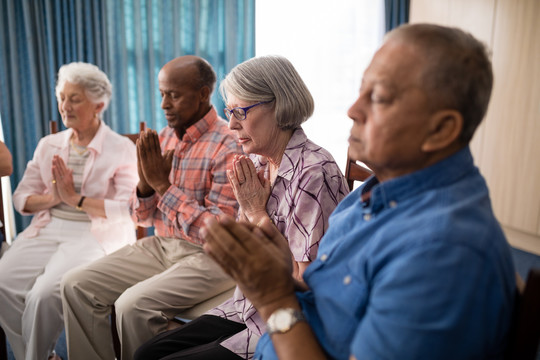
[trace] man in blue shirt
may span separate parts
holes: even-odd
[[[364,74],[359,96],[347,113],[353,121],[349,151],[352,157],[368,165],[376,174],[340,203],[331,217],[329,229],[322,240],[317,258],[304,273],[305,284],[295,283],[291,276],[291,261],[286,251],[286,242],[269,222],[258,227],[227,220],[209,222],[203,231],[207,244],[204,248],[236,281],[267,322],[267,333],[259,342],[255,359],[274,359],[497,359],[503,356],[514,304],[515,276],[509,247],[492,211],[487,186],[474,164],[468,145],[488,106],[493,80],[491,65],[483,45],[462,30],[418,23],[403,26],[389,33]]]

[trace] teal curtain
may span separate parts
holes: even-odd
[[[113,97],[109,108],[104,115],[105,122],[119,133],[138,132],[138,121],[145,121],[151,128],[160,129],[166,125],[160,106],[160,99],[157,87],[157,74],[162,65],[177,56],[192,54],[206,58],[213,66],[220,80],[237,64],[253,56],[255,48],[255,0],[4,0],[0,0],[0,111],[6,144],[14,156],[14,172],[11,179],[13,189],[17,186],[40,138],[47,134],[49,120],[60,120],[54,90],[57,70],[63,64],[75,61],[92,62],[108,74],[113,85]],[[28,217],[16,216],[17,230],[22,230],[29,222]],[[223,105],[216,91],[212,99],[219,112]]]
[[[385,28],[387,32],[400,25],[406,23],[408,23],[409,19],[410,0],[385,0]]]
[[[148,126],[158,130],[167,125],[160,107],[160,96],[157,90],[157,75],[161,67],[170,60],[180,55],[195,54],[208,60],[213,65],[219,81],[237,64],[254,56],[254,0],[245,1],[205,0],[160,0],[156,1],[134,0],[107,1],[107,30],[109,42],[106,50],[114,60],[109,64],[108,73],[114,86],[119,87],[124,91],[114,93],[115,97],[109,110],[113,116],[113,128],[126,132],[138,132],[138,121],[146,121]],[[212,99],[219,112],[224,106],[216,90]],[[128,123],[131,128],[124,128]]]

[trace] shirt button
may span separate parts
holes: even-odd
[[[392,208],[395,208],[397,206],[397,202],[392,200],[392,201],[389,202],[389,206]]]
[[[343,282],[345,285],[349,285],[350,284],[352,280],[350,275],[348,275],[344,277]]]
[[[369,221],[371,218],[371,214],[364,214],[363,218],[364,218],[365,221]]]
[[[328,255],[327,254],[322,254],[324,255],[321,255],[320,259],[323,263],[324,262],[328,259]]]

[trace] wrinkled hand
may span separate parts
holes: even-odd
[[[243,214],[252,222],[257,223],[261,218],[266,217],[266,205],[271,192],[270,180],[264,178],[263,171],[257,173],[254,164],[249,158],[244,155],[236,155],[233,160],[232,170],[227,170],[227,175],[232,188]]]
[[[52,162],[52,176],[56,183],[53,186],[53,193],[54,197],[60,200],[58,203],[61,201],[71,206],[75,206],[77,203],[80,196],[76,193],[74,187],[72,170],[68,168],[63,160],[58,155],[54,155]]]
[[[292,260],[287,241],[269,219],[265,219],[259,227],[246,223],[235,222],[231,217],[223,217],[219,222],[214,219],[209,220],[206,226],[202,228],[201,234],[205,242],[204,249],[237,283],[240,289],[259,311],[267,307],[272,307],[274,303],[286,297],[294,296],[294,282],[292,276]]]
[[[157,132],[151,129],[141,133],[137,142],[137,147],[138,169],[140,179],[138,185],[139,191],[143,194],[147,194],[152,189],[162,195],[170,187],[169,176],[172,167],[173,151],[169,151],[162,155]]]

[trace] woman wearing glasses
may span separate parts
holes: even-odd
[[[228,173],[229,179],[240,206],[239,220],[257,224],[269,217],[288,241],[293,258],[293,274],[301,284],[303,271],[316,256],[319,242],[328,226],[328,218],[338,203],[349,191],[341,172],[331,155],[324,149],[309,140],[300,125],[312,115],[314,106],[312,96],[297,72],[288,60],[279,56],[265,56],[251,59],[235,67],[221,83],[221,93],[227,105],[225,114],[229,120],[229,126],[235,133],[244,151],[248,156],[236,156]],[[251,304],[237,287],[232,298],[195,320],[179,328],[160,335],[143,345],[136,354],[135,359],[187,358],[192,359],[252,359],[258,338],[265,332],[265,323]]]

